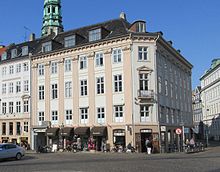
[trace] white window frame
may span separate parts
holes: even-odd
[[[123,90],[123,78],[122,74],[118,74],[113,76],[114,78],[114,92],[122,92]]]
[[[124,106],[120,105],[115,105],[114,108],[114,122],[119,123],[124,122]]]
[[[140,105],[140,122],[147,122],[149,119],[149,115],[150,111],[149,108],[151,108],[147,105]]]
[[[58,124],[58,111],[57,110],[53,110],[52,112],[51,110],[51,123],[54,124]]]
[[[24,80],[23,83],[24,81],[23,85],[24,83],[24,92],[28,92],[29,90],[29,80]]]
[[[24,122],[24,132],[28,132],[29,128],[29,123],[28,122]]]
[[[38,64],[38,75],[40,76],[44,76],[44,64]]]
[[[17,81],[16,84],[16,93],[22,92],[21,91],[21,81]]]
[[[28,62],[24,63],[23,64],[23,68],[24,72],[25,72],[29,71],[29,66]]]
[[[11,52],[11,58],[13,58],[17,57],[17,49],[12,49]]]
[[[44,111],[40,111],[39,113],[38,111],[38,124],[41,125],[42,125],[42,122],[45,121],[45,115]]]
[[[65,37],[64,40],[64,47],[67,48],[67,47],[71,47],[75,46],[76,42],[76,38],[75,35],[70,35],[72,36]]]
[[[2,114],[6,114],[7,112],[7,103],[6,102],[2,102]]]
[[[10,82],[9,85],[9,93],[11,93],[12,94],[14,89],[13,82]]]
[[[70,59],[65,59],[65,63],[64,61],[65,65],[65,72],[70,72],[72,67],[72,60]]]
[[[13,108],[14,104],[13,102],[9,102],[9,112],[11,115],[14,111],[14,106]]]
[[[140,46],[138,48],[138,61],[147,61],[148,59],[148,47],[144,47]]]
[[[28,46],[23,46],[22,49],[22,56],[28,55]]]
[[[44,100],[44,85],[39,85],[38,88],[38,94],[39,100]]]
[[[104,57],[103,53],[100,52],[95,54],[95,59],[96,67],[100,67],[104,65]]]
[[[148,90],[149,88],[149,77],[148,79],[149,74],[145,73],[140,73],[139,76],[140,90]]]
[[[105,92],[104,81],[104,77],[97,77],[96,80],[96,93],[99,94],[104,94]]]
[[[87,91],[88,87],[87,85],[88,83],[87,79],[82,79],[84,80],[80,80],[80,96],[87,96],[88,94],[88,89]]]
[[[88,122],[88,108],[80,108],[80,123],[83,124],[87,124]]]
[[[73,120],[73,115],[72,117],[73,113],[72,115],[72,109],[67,109],[69,110],[65,110],[65,117],[66,123],[67,125],[71,125]]]
[[[28,100],[24,100],[23,105],[23,111],[24,113],[28,113],[29,111],[29,101]]]
[[[97,28],[99,29],[96,29],[89,31],[89,42],[99,40],[101,39],[101,28]]]
[[[9,67],[9,74],[13,74],[14,72],[14,67],[15,66],[11,65]]]
[[[58,84],[56,83],[52,84],[51,84],[52,98],[53,99],[57,99],[58,97]]]
[[[46,53],[47,52],[52,51],[52,42],[50,41],[51,42],[46,42],[42,44],[42,52]]]
[[[80,56],[79,59],[80,70],[86,69],[87,67],[87,56]]]
[[[7,73],[7,67],[5,66],[6,67],[2,67],[2,76],[5,76]]]
[[[21,71],[21,63],[20,63],[16,65],[16,73],[20,73]]]
[[[72,82],[71,81],[67,81],[66,83],[65,81],[65,98],[69,98],[72,97]]]
[[[21,113],[21,101],[17,101],[16,104],[16,113]]]
[[[120,48],[116,48],[118,49],[113,49],[112,53],[112,57],[113,63],[121,63],[123,59],[122,55],[123,53],[122,54],[122,49]]]
[[[58,63],[56,62],[51,62],[51,74],[57,74],[58,70]]]
[[[8,84],[4,83],[2,85],[2,95],[6,94],[7,92],[7,85]]]
[[[102,124],[106,123],[105,122],[105,108],[103,107],[97,107],[97,123]]]

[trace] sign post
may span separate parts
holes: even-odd
[[[181,145],[180,140],[181,142],[180,136],[181,138],[182,129],[181,128],[177,128],[175,131],[178,136],[178,148],[180,153],[181,149]]]

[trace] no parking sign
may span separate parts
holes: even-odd
[[[179,128],[178,127],[175,131],[177,135],[180,135],[182,132],[183,131]]]

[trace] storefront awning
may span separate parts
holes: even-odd
[[[74,134],[79,135],[89,135],[90,131],[90,128],[88,127],[77,127],[74,132]]]
[[[107,127],[103,126],[98,126],[100,127],[93,127],[91,130],[91,134],[94,136],[107,136]]]
[[[48,128],[46,132],[46,135],[49,136],[57,136],[58,134],[59,128]]]
[[[60,133],[62,136],[70,136],[74,134],[74,128],[70,127],[63,127],[65,128],[61,128]]]

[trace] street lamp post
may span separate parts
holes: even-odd
[[[185,133],[184,131],[185,129],[183,120],[180,124],[180,125],[182,128],[182,151],[184,147],[185,137]]]

